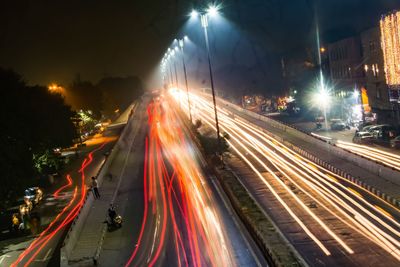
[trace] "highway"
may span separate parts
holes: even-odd
[[[46,193],[42,201],[35,210],[41,216],[41,231],[36,235],[31,235],[4,240],[0,242],[1,249],[0,266],[46,266],[56,264],[59,259],[58,251],[65,233],[71,222],[77,215],[87,194],[91,193],[87,189],[90,184],[90,177],[95,176],[98,172],[105,159],[104,153],[110,150],[115,142],[121,128],[117,128],[110,131],[106,131],[103,136],[99,136],[90,140],[88,146],[87,151],[82,158],[78,159],[68,168],[71,170],[63,175],[64,182],[57,188],[50,192]]]
[[[371,147],[364,145],[360,145],[348,142],[337,140],[336,144],[337,146],[364,157],[374,161],[379,162],[396,170],[400,172],[400,155],[380,149]]]
[[[236,172],[247,189],[261,206],[273,219],[283,233],[301,255],[307,263],[313,266],[398,266],[400,259],[400,211],[396,208],[343,178],[311,162],[290,149],[259,128],[224,107],[218,110],[221,131],[228,133],[230,137],[229,142],[232,154],[227,160],[232,169]],[[211,101],[202,95],[191,94],[190,98],[192,105],[193,116],[214,129],[214,115]],[[175,90],[171,92],[178,102],[184,98],[183,92]],[[181,104],[187,113],[186,101],[182,101]]]
[[[311,134],[321,139],[324,139],[335,144],[336,146],[373,161],[378,162],[384,165],[394,169],[400,172],[400,153],[397,149],[393,149],[381,145],[373,144],[365,145],[352,143],[352,139],[355,133],[354,129],[350,130],[338,131],[327,131],[324,129],[317,132],[314,132],[310,125],[314,125],[314,123],[297,123],[293,126]]]
[[[124,217],[124,224],[122,228],[106,234],[98,263],[103,266],[262,266],[266,266],[265,260],[250,239],[224,198],[215,182],[215,178],[204,172],[204,163],[201,155],[191,140],[189,133],[171,102],[161,98],[150,103],[147,109],[147,122],[142,128],[143,132],[139,135],[130,161],[132,165],[127,167],[126,174],[122,180],[121,189],[115,203],[118,207],[118,212]]]

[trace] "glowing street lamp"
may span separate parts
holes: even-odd
[[[331,96],[329,92],[325,87],[326,86],[321,86],[314,96],[314,102],[318,104],[324,115],[325,127],[326,131],[328,129],[327,114],[327,109],[328,109],[331,102]]]
[[[213,5],[210,5],[206,12],[200,13],[196,10],[192,10],[191,15],[192,18],[197,18],[200,14],[201,24],[202,28],[203,26],[204,31],[204,35],[206,46],[208,60],[210,79],[212,94],[213,102],[215,117],[216,128],[217,132],[217,136],[219,148],[221,148],[220,132],[217,113],[216,102],[214,83],[211,63],[211,59],[209,46],[208,33],[208,29],[207,31],[209,17],[214,17],[218,15],[218,7]]]

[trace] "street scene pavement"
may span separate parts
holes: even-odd
[[[73,157],[75,157],[65,172],[60,174],[60,180],[56,181],[53,187],[49,188],[49,192],[45,192],[43,199],[35,209],[35,213],[39,214],[40,218],[40,230],[36,233],[8,239],[0,241],[1,256],[0,261],[0,266],[24,266],[22,265],[38,266],[57,265],[60,257],[59,249],[71,222],[77,214],[80,207],[87,194],[93,194],[87,190],[91,187],[91,182],[90,178],[97,175],[101,167],[104,163],[107,155],[113,147],[121,131],[121,125],[115,127],[112,126],[101,134],[89,139],[85,142],[86,146]],[[127,120],[127,114],[122,114],[118,122],[122,122]]]
[[[232,0],[185,1],[173,0],[131,1],[3,1],[0,7],[0,164],[0,267],[265,267],[400,267],[400,0],[325,0],[287,1],[265,0],[238,1]]]
[[[148,105],[146,117],[143,113],[146,108],[132,118],[128,125],[140,125],[140,129],[134,137],[131,146],[127,146],[128,153],[123,153],[126,165],[117,164],[116,158],[110,166],[110,172],[119,179],[118,188],[106,184],[116,183],[116,181],[105,182],[100,189],[102,197],[96,200],[93,205],[80,235],[72,256],[68,263],[73,266],[80,266],[79,263],[99,250],[98,266],[124,266],[141,264],[145,262],[150,266],[205,265],[230,266],[234,265],[247,266],[266,266],[265,260],[248,236],[216,185],[213,177],[205,173],[202,169],[205,165],[201,160],[202,156],[190,140],[189,135],[177,112],[167,100],[156,100]],[[103,233],[101,223],[106,217],[107,206],[112,201],[124,219],[122,228]],[[104,233],[104,238],[99,248],[99,240]]]
[[[277,226],[306,261],[309,265],[342,266],[350,266],[379,265],[383,260],[386,266],[397,266],[399,257],[397,252],[399,209],[343,178],[309,161],[266,133],[260,128],[248,121],[245,115],[226,108],[219,108],[220,129],[229,134],[231,149],[234,156],[227,159],[228,163],[248,190],[263,208],[274,220]],[[213,117],[212,104],[208,97],[201,97],[193,94],[191,97],[196,106],[196,116],[213,128]],[[382,238],[388,238],[384,242]]]

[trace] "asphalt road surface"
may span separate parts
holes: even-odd
[[[116,201],[117,209],[124,219],[122,228],[106,234],[98,262],[100,266],[234,266],[266,266],[265,261],[249,238],[229,206],[224,200],[213,177],[203,171],[204,164],[198,151],[191,140],[189,134],[176,111],[173,103],[158,98],[148,106],[146,120],[134,144],[135,149],[131,153]]]
[[[327,170],[310,162],[254,125],[242,118],[236,111],[228,110],[224,107],[218,110],[221,131],[228,133],[230,137],[229,142],[233,156],[227,161],[250,193],[273,220],[289,241],[301,255],[307,263],[313,266],[400,266],[400,211],[386,202],[376,197],[358,186]],[[215,130],[214,113],[210,99],[199,95],[191,94],[193,116]],[[178,102],[182,97],[182,92],[177,91],[173,93]],[[180,104],[186,109],[185,101]]]

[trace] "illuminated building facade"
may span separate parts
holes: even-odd
[[[365,31],[360,34],[363,54],[363,58],[361,66],[365,74],[365,86],[368,98],[369,105],[371,105],[372,113],[376,114],[379,123],[395,123],[395,117],[393,113],[393,107],[389,99],[389,89],[385,77],[383,53],[380,42],[381,37],[379,26]]]
[[[381,37],[380,40],[382,52],[383,52],[384,68],[386,83],[389,89],[389,99],[392,104],[393,112],[396,118],[398,124],[400,124],[399,104],[400,102],[400,11],[395,11],[381,17],[380,24],[380,33]]]
[[[400,89],[400,11],[394,12],[382,17],[380,22],[381,38],[381,44],[383,52],[385,68],[386,81],[391,89]]]

